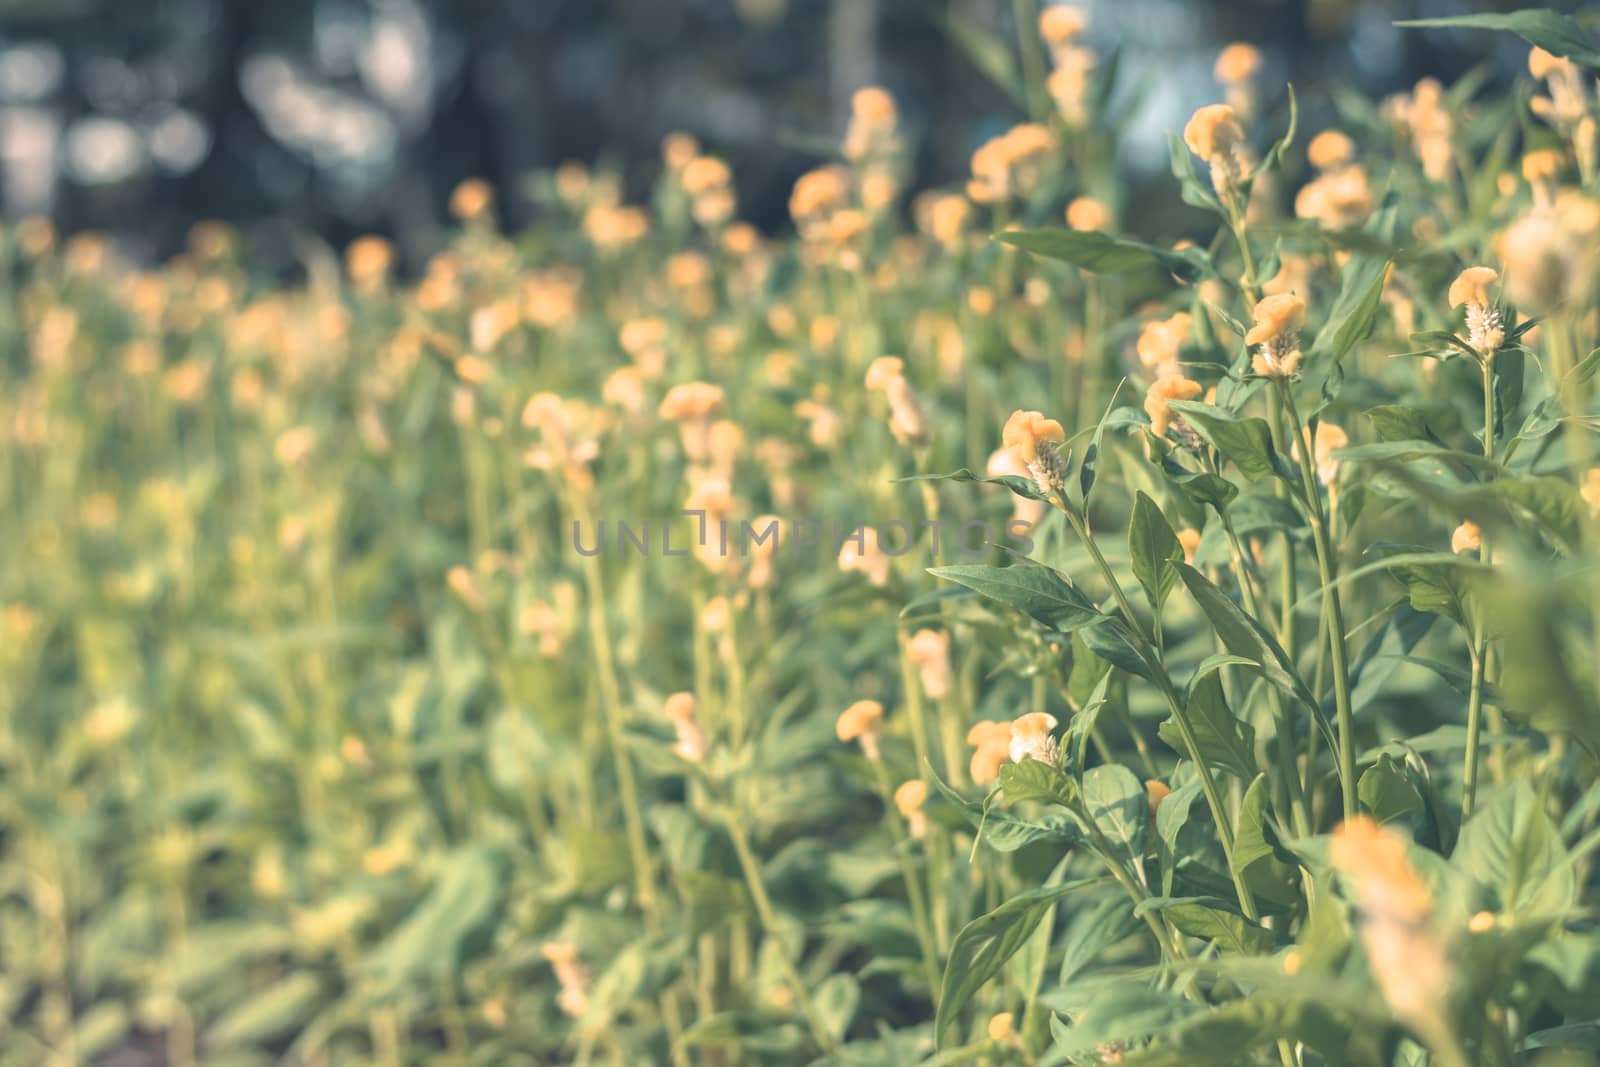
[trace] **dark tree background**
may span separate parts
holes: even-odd
[[[1014,104],[979,71],[945,28],[951,21],[1015,40],[1015,14],[1037,6],[1010,0],[0,0],[0,171],[6,216],[49,214],[63,230],[104,229],[137,258],[159,258],[177,249],[192,221],[220,217],[246,227],[259,247],[283,251],[313,235],[336,246],[363,232],[389,233],[413,262],[436,242],[451,187],[469,175],[495,183],[509,224],[525,221],[531,206],[518,194],[529,172],[571,158],[617,164],[637,189],[655,168],[661,135],[687,129],[735,165],[744,215],[769,229],[782,224],[789,185],[837,140],[852,89],[884,83],[901,102],[923,185],[957,182],[976,143],[1019,118]],[[1131,169],[1160,167],[1160,130],[1178,125],[1194,105],[1217,98],[1209,67],[1222,43],[1249,39],[1269,55],[1265,83],[1295,82],[1312,128],[1331,117],[1329,91],[1352,87],[1373,96],[1408,87],[1426,73],[1449,79],[1487,58],[1513,74],[1527,50],[1504,35],[1395,31],[1392,19],[1486,9],[1483,5],[1426,0],[1082,0],[1091,18],[1091,42],[1106,56],[1123,51],[1121,91],[1145,93],[1134,141],[1155,149],[1129,159]]]

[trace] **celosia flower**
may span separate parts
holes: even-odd
[[[1089,197],[1078,197],[1069,204],[1066,210],[1066,220],[1069,227],[1077,231],[1101,231],[1109,229],[1111,222],[1111,211],[1101,202]]]
[[[858,161],[893,150],[896,146],[894,138],[898,118],[895,103],[888,91],[880,87],[866,87],[856,91],[852,98],[852,113],[849,127],[842,148],[842,153],[847,160]]]
[[[1444,942],[1430,927],[1433,906],[1431,894],[1409,862],[1405,838],[1363,814],[1346,820],[1331,834],[1328,855],[1332,866],[1351,883],[1362,916],[1362,939],[1370,970],[1394,1017],[1432,1038],[1440,1035],[1451,978]]]
[[[1161,378],[1152,383],[1147,392],[1143,407],[1151,421],[1151,430],[1158,437],[1165,435],[1177,416],[1170,409],[1169,402],[1173,400],[1192,400],[1202,395],[1203,389],[1200,383],[1189,380],[1180,375]]]
[[[563,1013],[574,1018],[582,1016],[587,1011],[590,977],[587,968],[578,960],[576,946],[565,942],[553,942],[542,945],[541,954],[551,965],[556,977],[559,988],[557,1003]]]
[[[841,742],[848,743],[854,741],[859,743],[864,754],[871,760],[876,761],[879,757],[878,737],[884,712],[881,704],[873,700],[858,700],[843,711],[836,721],[836,736]]]
[[[1227,101],[1237,115],[1247,120],[1254,115],[1256,107],[1254,79],[1262,64],[1261,52],[1249,43],[1236,42],[1224,47],[1214,65],[1214,77],[1224,88]]]
[[[1031,758],[1052,765],[1058,765],[1060,758],[1059,746],[1051,733],[1058,724],[1055,717],[1045,712],[1030,712],[1015,719],[1011,724],[1008,753],[1013,763],[1021,763]]]
[[[971,726],[964,740],[975,749],[969,764],[969,772],[974,782],[981,785],[993,782],[998,776],[1000,766],[1009,758],[1012,729],[1011,723],[984,720]]]
[[[665,715],[674,726],[677,737],[673,751],[688,762],[701,762],[706,752],[706,740],[695,719],[697,703],[693,693],[679,692],[668,696],[663,709]]]
[[[457,185],[450,198],[450,212],[457,220],[468,221],[480,219],[488,213],[493,203],[493,189],[485,180],[473,178],[464,181]]]
[[[1065,442],[1064,429],[1058,421],[1044,417],[1039,411],[1016,410],[1008,419],[1003,429],[1002,437],[1003,445],[1012,451],[1025,466],[1042,491],[1048,494],[1061,488],[1065,481],[1065,465],[1053,445]]]
[[[927,795],[927,784],[921,780],[913,779],[903,783],[894,791],[893,798],[896,808],[902,817],[907,821],[911,838],[920,838],[925,836],[927,828],[927,815],[922,809]]]
[[[1580,490],[1580,495],[1588,506],[1591,519],[1600,519],[1600,467],[1588,469]]]
[[[1176,531],[1176,535],[1184,554],[1185,562],[1192,564],[1203,536],[1200,531],[1189,528],[1184,528]]]
[[[1372,213],[1374,202],[1365,169],[1357,165],[1348,165],[1324,173],[1301,188],[1295,198],[1296,217],[1317,221],[1324,229],[1335,230],[1346,229],[1362,222]]]
[[[1072,43],[1082,34],[1087,25],[1087,16],[1080,8],[1062,4],[1045,7],[1039,14],[1039,28],[1041,36],[1052,49]]]
[[[942,700],[950,691],[952,673],[949,655],[950,637],[947,631],[925,629],[917,632],[907,643],[907,657],[917,669],[921,686],[929,699],[935,701]]]
[[[1535,79],[1546,80],[1549,96],[1533,96],[1529,102],[1530,109],[1537,115],[1557,128],[1567,131],[1587,117],[1589,106],[1584,73],[1571,59],[1556,56],[1536,45],[1529,53],[1528,67]]]
[[[1491,359],[1504,341],[1504,330],[1498,309],[1494,305],[1487,290],[1499,280],[1499,273],[1485,266],[1475,266],[1464,269],[1449,286],[1448,301],[1452,307],[1465,305],[1468,330],[1468,342],[1483,359]]]
[[[1297,295],[1290,293],[1264,297],[1253,309],[1253,324],[1244,338],[1246,345],[1260,345],[1261,349],[1252,359],[1252,369],[1259,375],[1277,378],[1288,377],[1295,373],[1300,363],[1299,330],[1304,325],[1306,309],[1304,301]]]
[[[1469,521],[1464,521],[1452,532],[1451,549],[1454,554],[1479,551],[1482,545],[1481,530],[1476,524]]]
[[[881,587],[887,585],[892,561],[891,557],[882,551],[875,528],[867,525],[846,540],[838,555],[838,567],[843,573],[859,572],[865,575],[872,586]]]
[[[1235,116],[1233,108],[1225,103],[1201,106],[1193,114],[1185,126],[1183,135],[1186,146],[1210,167],[1213,186],[1221,197],[1230,197],[1234,188],[1243,176],[1243,165],[1239,150],[1243,141],[1243,132]]]
[[[1314,136],[1307,146],[1307,157],[1309,162],[1320,171],[1330,171],[1340,168],[1351,161],[1355,154],[1355,143],[1345,134],[1337,130],[1326,130]]]
[[[1041,161],[1053,148],[1054,142],[1047,128],[1039,124],[1028,123],[1015,126],[1008,132],[985,143],[973,155],[971,161],[972,177],[967,186],[968,195],[976,202],[989,204],[1002,202],[1030,191],[1036,181]]]
[[[1160,805],[1172,793],[1172,789],[1163,782],[1157,779],[1147,779],[1145,783],[1149,811],[1153,820],[1156,816]]]
[[[1181,375],[1179,356],[1182,347],[1189,337],[1191,330],[1191,316],[1186,312],[1178,312],[1168,318],[1149,321],[1143,325],[1135,344],[1135,349],[1140,362],[1145,369],[1159,376]]]
[[[1319,481],[1326,486],[1331,486],[1337,478],[1341,462],[1332,454],[1349,445],[1348,435],[1341,427],[1326,421],[1319,421],[1314,436],[1309,428],[1303,430],[1303,440],[1311,441],[1311,452]],[[1296,443],[1293,455],[1298,458],[1300,445]]]

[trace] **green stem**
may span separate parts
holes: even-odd
[[[828,1031],[782,935],[776,912],[766,891],[757,861],[737,812],[731,807],[726,807],[722,814],[759,919],[766,934],[773,941],[777,957],[794,992],[813,1037],[822,1051],[831,1057],[837,1046]]]
[[[1064,500],[1064,493],[1058,493],[1054,504],[1065,516],[1088,551],[1104,579],[1110,587],[1126,622],[1130,638],[1139,644],[1141,653],[1152,669],[1152,679],[1160,690],[1180,730],[1187,754],[1195,766],[1201,786],[1216,825],[1218,835],[1243,912],[1247,918],[1254,920],[1259,916],[1251,893],[1233,859],[1233,830],[1210,767],[1201,756],[1196,738],[1185,707],[1120,583],[1090,533],[1082,517]]]
[[[1330,540],[1318,481],[1312,465],[1311,446],[1300,420],[1288,379],[1277,379],[1295,445],[1310,518],[1322,587],[1322,605],[1327,624],[1337,714],[1338,752],[1344,818],[1352,817],[1357,811],[1355,744],[1349,672],[1341,598],[1336,585],[1337,563]]]
[[[1471,638],[1471,675],[1461,810],[1464,822],[1474,811],[1479,769],[1483,702],[1488,658],[1486,623],[1481,605],[1474,605],[1474,617]],[[1494,417],[1494,375],[1492,354],[1482,361],[1483,409],[1483,453],[1486,460],[1493,461],[1495,452]],[[1488,536],[1480,536],[1479,560],[1487,566],[1492,558]]]

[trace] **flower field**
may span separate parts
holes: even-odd
[[[267,278],[229,226],[202,224],[172,263],[136,267],[102,238],[9,219],[0,235],[0,968],[0,1065],[1036,1065],[1456,1067],[1600,1063],[1600,438],[1600,151],[1597,37],[1552,11],[1455,19],[1461,30],[1529,49],[1517,79],[1479,72],[1384,99],[1299,100],[1245,43],[1217,57],[1215,98],[1172,132],[1162,233],[1118,171],[1131,49],[1102,55],[1073,6],[1046,6],[1017,41],[967,41],[1016,100],[1015,126],[976,147],[965,183],[916,193],[911,135],[890,92],[862,88],[838,151],[795,182],[782,234],[742,222],[730,165],[686,134],[668,136],[648,191],[630,201],[621,175],[575,163],[532,179],[536,223],[509,235],[486,183],[458,187],[448,245],[409,278],[382,237],[306,251],[303,278]]]

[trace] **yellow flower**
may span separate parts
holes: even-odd
[[[1355,149],[1354,142],[1345,134],[1336,130],[1326,130],[1315,136],[1307,145],[1307,159],[1317,170],[1326,171],[1340,167],[1349,162],[1354,157]]]
[[[1521,162],[1521,169],[1524,179],[1531,184],[1546,181],[1553,181],[1559,174],[1564,161],[1562,153],[1554,149],[1548,148],[1533,151],[1524,155]]]
[[[1332,453],[1349,445],[1348,435],[1340,426],[1321,420],[1317,426],[1314,438],[1309,428],[1303,430],[1303,439],[1311,442],[1311,453],[1316,467],[1318,478],[1324,485],[1331,485],[1337,477],[1340,463]],[[1297,444],[1294,455],[1299,454]]]
[[[868,758],[875,761],[878,757],[877,739],[884,712],[881,704],[873,700],[858,700],[843,711],[836,721],[836,735],[841,742],[858,741]]]
[[[1282,293],[1262,298],[1253,311],[1254,324],[1245,335],[1246,345],[1261,345],[1261,349],[1252,359],[1252,369],[1258,374],[1270,377],[1288,377],[1295,373],[1302,358],[1298,346],[1298,332],[1305,322],[1305,302],[1294,293]]]
[[[1248,43],[1236,42],[1225,47],[1218,56],[1214,66],[1214,76],[1220,84],[1231,85],[1246,82],[1259,71],[1261,64],[1261,55],[1258,49]]]
[[[1588,504],[1591,519],[1600,518],[1600,466],[1589,470],[1580,489],[1581,498]]]
[[[1200,531],[1186,528],[1176,531],[1176,536],[1184,552],[1185,562],[1192,564],[1197,550],[1201,542],[1202,538]]]
[[[1031,712],[1020,716],[1011,723],[1008,753],[1013,763],[1021,763],[1030,758],[1055,765],[1059,757],[1059,749],[1051,733],[1058,724],[1055,717],[1045,712]]]
[[[1448,299],[1451,307],[1467,304],[1489,305],[1491,301],[1488,291],[1489,287],[1499,281],[1499,272],[1485,266],[1474,266],[1464,269],[1451,284],[1448,291]]]
[[[1426,1034],[1438,1032],[1450,981],[1449,963],[1443,942],[1429,927],[1432,911],[1432,896],[1407,858],[1407,839],[1363,814],[1343,821],[1331,834],[1328,855],[1333,868],[1350,881],[1362,913],[1362,939],[1371,972],[1394,1016]]]
[[[1535,46],[1531,48],[1528,60],[1528,68],[1532,76],[1542,80],[1554,74],[1571,66],[1571,61],[1565,58],[1556,56],[1539,46]]]
[[[1453,553],[1458,554],[1477,551],[1481,548],[1481,529],[1475,524],[1469,521],[1464,521],[1453,531],[1451,541],[1451,549]]]
[[[922,810],[927,794],[926,783],[918,779],[912,779],[901,784],[894,792],[893,801],[900,815],[907,821],[910,833],[913,838],[920,838],[925,835],[927,824],[927,816]]]
[[[720,409],[725,395],[721,387],[703,382],[690,382],[673,387],[663,399],[658,408],[658,417],[667,421],[679,421],[705,419]]]
[[[1306,310],[1304,301],[1295,294],[1280,294],[1264,298],[1258,302],[1253,312],[1253,324],[1244,338],[1246,344],[1255,345],[1296,332],[1304,325]]]
[[[1014,1034],[1014,1013],[1006,1012],[993,1015],[987,1024],[986,1032],[989,1039],[998,1042],[1004,1042]]]
[[[1044,8],[1039,17],[1039,30],[1044,41],[1053,48],[1072,43],[1082,34],[1087,24],[1087,18],[1083,11],[1075,7],[1064,5],[1057,5]]]
[[[925,693],[930,700],[939,701],[949,693],[952,676],[949,654],[950,634],[941,630],[925,629],[917,632],[906,644],[907,659],[918,669],[920,682]]]
[[[894,356],[880,356],[869,365],[865,378],[865,385],[870,390],[886,390],[893,380],[903,376],[903,360]]]
[[[1111,214],[1109,209],[1099,201],[1089,197],[1078,197],[1069,204],[1066,210],[1066,220],[1070,228],[1077,231],[1099,231],[1108,229],[1111,224]]]
[[[1203,389],[1200,384],[1179,376],[1160,378],[1149,387],[1144,403],[1144,409],[1151,420],[1151,431],[1158,437],[1166,434],[1174,415],[1169,406],[1171,400],[1191,400],[1201,395]]]
[[[1185,126],[1183,135],[1185,143],[1195,155],[1209,162],[1222,158],[1226,158],[1243,138],[1243,132],[1236,119],[1233,108],[1225,104],[1203,105],[1195,111]]]
[[[450,202],[450,211],[453,217],[462,221],[474,220],[486,215],[493,203],[493,189],[485,180],[473,177],[462,182],[453,191]]]
[[[1039,461],[1039,443],[1044,442],[1063,443],[1065,439],[1064,429],[1058,421],[1044,417],[1040,411],[1016,410],[1008,419],[1003,429],[1002,438],[1003,444],[1028,466]]]
[[[1147,779],[1145,783],[1148,804],[1151,816],[1156,816],[1159,807],[1166,797],[1170,796],[1172,792],[1171,788],[1158,779]]]
[[[997,778],[999,769],[1009,756],[1012,728],[1010,723],[984,720],[971,726],[964,740],[975,749],[969,764],[969,772],[974,782],[981,785],[992,782]]]
[[[1191,330],[1191,316],[1186,312],[1178,312],[1166,319],[1153,320],[1144,324],[1135,344],[1135,349],[1141,364],[1148,370],[1160,375],[1182,374],[1178,366],[1181,347],[1188,338]]]

